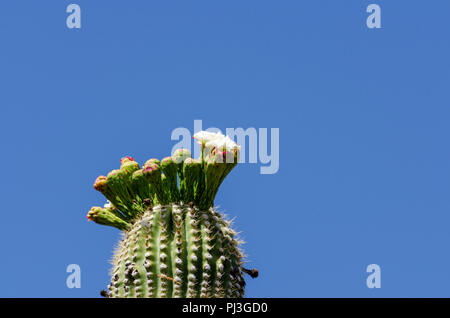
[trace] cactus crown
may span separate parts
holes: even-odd
[[[193,136],[201,145],[201,155],[199,159],[193,159],[187,149],[177,149],[173,155],[162,159],[150,159],[142,167],[131,157],[122,157],[120,169],[113,170],[105,176],[97,177],[93,187],[102,193],[109,201],[104,207],[92,207],[87,216],[88,220],[104,225],[116,227],[124,232],[124,237],[115,254],[113,262],[112,279],[108,295],[112,297],[241,297],[243,293],[245,284],[242,277],[241,259],[242,255],[238,247],[239,243],[234,237],[235,232],[230,229],[229,224],[213,207],[214,199],[221,184],[238,162],[240,147],[226,136],[202,131]]]
[[[112,226],[122,230],[129,230],[131,224],[145,212],[149,206],[162,205],[177,202],[192,203],[201,210],[206,210],[213,206],[215,197],[222,182],[235,166],[239,159],[240,147],[227,136],[202,131],[193,136],[201,145],[201,158],[193,159],[189,150],[185,149],[177,149],[172,156],[166,157],[161,160],[155,159],[150,159],[141,167],[130,155],[121,159],[121,167],[108,173],[107,176],[99,176],[94,183],[94,188],[99,191],[108,199],[109,203],[104,207],[93,207],[89,212],[86,218],[100,224]]]

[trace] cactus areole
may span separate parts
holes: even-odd
[[[107,291],[102,291],[102,295],[108,297],[243,297],[245,284],[243,273],[250,272],[242,267],[242,253],[238,247],[240,243],[235,237],[236,233],[230,228],[230,222],[214,209],[214,199],[221,183],[238,162],[240,147],[226,136],[202,131],[193,136],[200,143],[202,151],[199,159],[193,159],[187,149],[179,149],[171,156],[160,160],[151,158],[142,167],[131,157],[121,158],[121,168],[97,178],[93,187],[102,193],[109,202],[103,207],[92,207],[87,216],[88,220],[104,225],[115,227],[123,231],[123,237],[114,255],[111,281]]]

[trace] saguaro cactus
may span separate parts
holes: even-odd
[[[104,207],[92,207],[87,216],[88,220],[120,229],[124,234],[114,255],[111,281],[107,291],[103,291],[103,296],[114,297],[243,297],[245,283],[242,272],[248,272],[254,277],[258,273],[248,271],[242,267],[243,254],[238,247],[240,243],[235,237],[236,233],[230,227],[230,222],[214,209],[214,199],[221,183],[238,162],[240,147],[227,137],[219,133],[215,134],[203,131],[193,136],[201,145],[202,153],[200,159],[192,159],[189,150],[179,149],[171,156],[160,160],[151,158],[142,167],[131,157],[121,158],[121,168],[97,178],[93,187],[102,193],[109,201]]]

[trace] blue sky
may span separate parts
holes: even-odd
[[[247,279],[247,297],[449,297],[450,269],[450,148],[447,141],[450,134],[450,29],[448,25],[449,1],[296,1],[292,0],[198,1],[114,1],[98,0],[46,1],[2,0],[0,6],[0,135],[2,176],[0,180],[1,216],[0,297],[99,297],[99,291],[108,285],[109,260],[120,235],[117,230],[90,223],[84,218],[91,206],[104,204],[104,198],[91,187],[96,177],[118,167],[121,156],[132,155],[139,161],[168,155],[174,143],[169,136],[177,126],[193,130],[194,119],[202,119],[204,127],[280,128],[280,168],[277,174],[260,175],[260,164],[241,164],[228,176],[215,201],[232,218],[244,241],[249,266],[260,269],[259,279]],[[66,5],[77,2],[82,10],[82,28],[78,30],[66,28]],[[366,6],[373,2],[381,6],[382,29],[366,28]],[[66,288],[66,266],[73,263],[81,265],[81,289]],[[366,288],[366,266],[373,263],[381,266],[381,289]]]

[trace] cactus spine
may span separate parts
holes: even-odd
[[[122,158],[120,169],[111,171],[107,176],[99,176],[93,186],[110,201],[103,207],[92,207],[86,218],[100,224],[115,227],[123,231],[123,237],[114,255],[111,281],[106,295],[110,297],[243,297],[245,283],[243,276],[242,260],[243,256],[238,246],[240,242],[235,237],[236,233],[230,228],[230,222],[224,219],[222,215],[213,208],[215,196],[221,183],[238,162],[240,147],[226,136],[201,131],[194,136],[202,146],[202,156],[197,160],[191,158],[190,152],[184,149],[179,149],[171,156],[160,160],[151,158],[142,167],[131,157]]]

